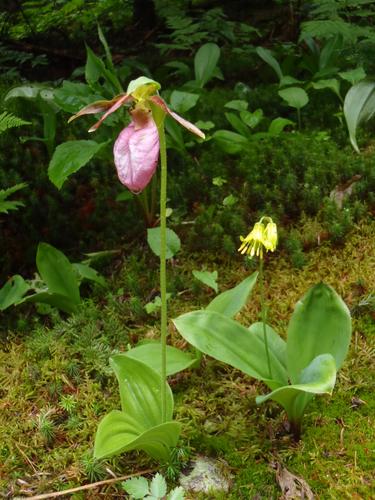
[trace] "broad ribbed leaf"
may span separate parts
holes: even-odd
[[[81,263],[75,263],[74,262],[73,267],[77,272],[81,280],[86,280],[95,282],[101,286],[105,286],[106,282],[105,278],[101,275],[93,268],[87,264]]]
[[[84,167],[107,143],[98,143],[92,140],[76,140],[74,141],[68,141],[59,145],[56,149],[53,155],[48,168],[48,176],[52,183],[59,189],[60,189],[69,176]]]
[[[248,128],[242,120],[234,113],[230,112],[226,112],[225,115],[226,118],[236,132],[245,137],[245,138],[250,136],[251,134],[250,130]],[[248,113],[250,112],[245,111]]]
[[[299,383],[278,388],[267,395],[259,396],[255,399],[258,405],[270,399],[272,399],[282,405],[287,412],[288,418],[292,421],[299,421],[302,419],[304,410],[307,404],[311,399],[311,395],[318,394],[331,394],[335,384],[336,376],[336,366],[334,358],[329,354],[323,354],[316,357],[302,373],[300,378]]]
[[[286,342],[268,325],[266,325],[266,329],[267,339],[269,349],[272,353],[274,358],[272,365],[271,363],[272,378],[275,378],[275,373],[278,374],[277,380],[282,379],[284,383],[288,383],[288,375],[286,367]],[[257,336],[260,341],[264,344],[264,337],[263,322],[258,322],[251,325],[249,329],[252,335]]]
[[[306,105],[309,101],[308,95],[305,90],[299,87],[289,87],[278,91],[278,94],[287,102],[289,106],[298,109],[300,109]]]
[[[15,304],[18,303],[30,288],[30,287],[20,275],[13,275],[7,282],[0,290],[0,310],[2,311]]]
[[[80,304],[80,296],[77,278],[72,265],[63,253],[47,243],[40,243],[37,250],[36,263],[39,273],[41,277],[47,285],[49,293],[61,295],[67,297],[73,304]]]
[[[197,94],[175,90],[171,94],[170,99],[170,103],[174,111],[183,115],[188,111],[194,107],[198,101],[200,96]]]
[[[348,308],[338,294],[330,287],[322,283],[311,288],[301,300],[297,303],[288,327],[287,342],[287,367],[292,383],[299,383],[301,373],[318,355],[328,353],[334,357],[338,371],[347,355],[351,336],[351,320]]]
[[[236,154],[249,147],[249,143],[248,139],[241,135],[237,133],[231,131],[225,130],[216,130],[212,136],[212,137],[221,149],[225,152],[229,154]]]
[[[256,51],[259,57],[269,65],[275,72],[280,80],[282,79],[283,75],[281,68],[278,62],[273,56],[270,50],[266,49],[262,47],[258,47],[257,46]]]
[[[346,120],[350,138],[350,140],[355,150],[359,153],[359,150],[356,138],[357,129],[361,123],[370,119],[373,115],[375,111],[375,82],[361,81],[349,89],[349,90],[345,97],[344,104],[344,115]]]
[[[179,332],[188,342],[201,351],[244,372],[250,376],[264,381],[273,388],[287,383],[285,368],[280,362],[279,355],[274,352],[274,346],[278,342],[273,338],[278,335],[271,328],[267,326],[268,339],[271,362],[273,371],[271,381],[269,375],[263,337],[253,333],[246,328],[228,317],[213,311],[206,310],[191,312],[183,315],[174,320],[174,324]]]
[[[181,246],[181,241],[177,234],[171,229],[167,227],[166,232],[166,258],[168,259],[173,257],[180,250]],[[161,242],[161,233],[160,226],[156,227],[147,229],[147,241],[151,249],[156,256],[160,256]]]
[[[47,291],[42,291],[26,297],[20,300],[17,304],[26,303],[42,303],[50,305],[70,314],[77,312],[77,303],[72,301],[69,297],[55,293],[50,293]]]
[[[207,43],[200,47],[195,55],[194,62],[195,78],[199,86],[202,87],[214,76],[216,67],[220,56],[220,49],[217,44],[213,43]]]
[[[146,451],[149,455],[158,460],[167,461],[170,457],[170,448],[176,446],[179,436],[181,428],[180,424],[176,422],[168,422],[149,428],[142,426],[139,420],[122,411],[114,410],[104,417],[99,424],[95,438],[94,453],[95,458],[99,459],[119,454],[123,452],[137,449]]]
[[[110,358],[110,364],[115,373],[119,384],[122,411],[136,420],[144,429],[148,429],[162,423],[162,408],[160,395],[161,379],[160,375],[150,367],[144,363],[125,354],[116,354]],[[167,400],[166,413],[166,421],[172,420],[173,408],[173,396],[169,386],[166,382],[166,396]]]
[[[160,343],[150,343],[146,344],[142,344],[122,354],[140,361],[146,364],[160,374],[161,370],[161,348]],[[166,368],[167,377],[190,367],[198,360],[192,356],[185,352],[170,346],[166,346],[167,353],[166,358],[167,363]]]
[[[207,307],[206,310],[215,311],[228,317],[232,318],[245,306],[249,296],[257,280],[258,272],[254,272],[252,275],[247,277],[243,281],[233,288],[222,293],[213,299]]]

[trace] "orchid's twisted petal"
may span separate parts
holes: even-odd
[[[149,100],[159,107],[163,109],[164,112],[168,114],[184,127],[191,132],[203,139],[205,139],[205,135],[200,129],[190,122],[186,120],[170,109],[161,97],[155,95],[150,97],[149,96]]]
[[[134,98],[130,95],[125,94],[111,101],[111,102],[115,102],[113,104],[104,114],[89,130],[89,132],[93,132],[97,130],[104,120],[111,114],[119,109],[122,105],[131,100]]]
[[[102,100],[91,103],[83,108],[73,116],[69,118],[68,123],[81,116],[91,114],[95,114],[109,110],[106,116],[116,110],[123,104],[128,100],[132,99],[132,96],[125,94],[121,94],[110,100]],[[117,105],[118,101],[122,104]],[[110,110],[116,106],[112,111]]]
[[[114,160],[120,181],[134,193],[138,193],[144,189],[150,181],[156,169],[159,155],[159,137],[157,128],[151,117],[144,126],[136,129],[133,122],[122,131],[118,137],[114,145]]]

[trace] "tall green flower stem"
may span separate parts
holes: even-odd
[[[160,273],[161,314],[161,335],[160,339],[161,345],[161,385],[162,421],[166,422],[166,348],[167,326],[167,305],[166,272],[166,218],[167,190],[167,163],[166,142],[164,124],[165,113],[161,116],[160,111],[153,108],[153,116],[158,129],[160,148],[160,164],[161,168],[160,183]]]
[[[266,326],[266,321],[267,313],[265,300],[264,287],[264,270],[263,257],[261,254],[259,261],[259,279],[260,291],[261,313],[261,318],[263,329],[263,333],[265,349],[266,353],[268,370],[269,374],[269,378],[272,379],[272,375],[271,362],[269,352],[268,340]]]

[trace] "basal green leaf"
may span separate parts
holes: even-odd
[[[122,410],[136,420],[144,429],[148,429],[162,423],[162,412],[160,395],[161,377],[156,371],[144,363],[125,354],[116,354],[110,358],[110,364],[115,373],[119,383],[119,386]],[[166,417],[167,421],[172,420],[173,406],[173,398],[171,390],[166,382],[166,396],[167,400]]]
[[[41,277],[47,285],[49,293],[61,295],[68,298],[73,304],[80,304],[80,297],[78,281],[72,265],[63,253],[47,243],[40,243],[37,250],[36,263],[39,273]]]
[[[256,401],[259,405],[271,398],[281,404],[287,412],[288,416],[291,421],[299,421],[302,419],[304,410],[307,404],[311,399],[311,395],[318,394],[331,394],[335,384],[336,376],[336,366],[334,358],[329,354],[322,354],[313,359],[311,363],[302,372],[298,383],[293,385],[288,385],[278,388],[266,395],[257,397]]]
[[[259,57],[269,65],[275,72],[280,80],[282,79],[283,75],[281,68],[278,62],[273,56],[270,50],[266,49],[262,47],[258,47],[257,46],[256,51]]]
[[[193,270],[192,273],[195,278],[202,283],[207,286],[211,288],[217,293],[218,291],[218,286],[217,282],[218,274],[216,270],[212,272],[207,271],[203,271]]]
[[[81,263],[75,263],[74,262],[73,267],[77,272],[81,280],[85,280],[92,281],[102,286],[105,286],[106,282],[105,278],[96,271],[95,269],[91,267],[87,264]]]
[[[247,138],[237,133],[231,131],[225,130],[219,130],[215,131],[212,137],[221,149],[225,152],[231,154],[236,154],[249,147],[249,142]]]
[[[270,355],[273,372],[271,381],[268,372],[264,341],[258,334],[252,335],[248,329],[224,315],[210,310],[204,310],[187,313],[175,319],[174,323],[178,331],[188,342],[201,351],[244,372],[250,376],[264,381],[272,387],[288,383],[285,368],[280,362],[279,356],[273,350],[274,343],[272,338],[278,335],[271,328],[267,327]]]
[[[77,310],[77,303],[70,299],[69,297],[55,293],[51,293],[48,291],[40,291],[32,295],[29,295],[20,300],[17,304],[26,303],[40,303],[47,304],[51,306],[61,310],[69,314],[75,313]]]
[[[0,310],[2,311],[15,304],[18,303],[27,292],[31,288],[20,275],[13,275],[0,290]]]
[[[230,112],[225,112],[225,116],[228,121],[232,126],[235,131],[246,138],[247,137],[251,134],[249,130],[243,121],[234,113]]]
[[[161,370],[161,348],[160,343],[155,342],[144,344],[135,347],[122,354],[140,361],[146,364],[160,374]],[[167,376],[172,375],[188,368],[198,360],[190,354],[187,353],[171,346],[166,347],[167,352],[166,357],[166,368]]]
[[[99,459],[116,455],[126,451],[135,450],[143,450],[156,460],[167,461],[170,457],[170,449],[176,445],[178,440],[181,428],[180,424],[176,422],[168,422],[148,428],[143,427],[138,420],[121,411],[114,410],[105,416],[99,424],[95,438],[94,451],[95,458]]]
[[[206,310],[215,311],[231,318],[232,318],[245,306],[249,296],[257,280],[258,272],[254,272],[252,275],[247,277],[239,284],[233,288],[222,293],[213,299],[207,307]]]
[[[355,150],[359,152],[356,136],[357,130],[361,123],[368,121],[373,115],[375,111],[375,82],[362,81],[351,87],[346,95],[344,102],[344,114],[347,124],[350,140]]]
[[[268,130],[268,133],[272,135],[278,135],[283,131],[286,126],[294,126],[295,124],[296,123],[288,119],[280,117],[276,118],[271,123]]]
[[[322,283],[312,287],[296,305],[288,327],[287,340],[287,367],[292,383],[299,383],[302,371],[320,354],[331,354],[334,358],[338,370],[341,366],[347,354],[351,336],[351,320],[348,308],[338,294],[330,287]]]

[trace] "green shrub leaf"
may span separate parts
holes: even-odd
[[[59,189],[60,189],[68,177],[79,170],[87,164],[107,143],[98,143],[92,140],[77,140],[75,141],[68,141],[58,146],[55,151],[50,162],[48,170],[49,180]]]

